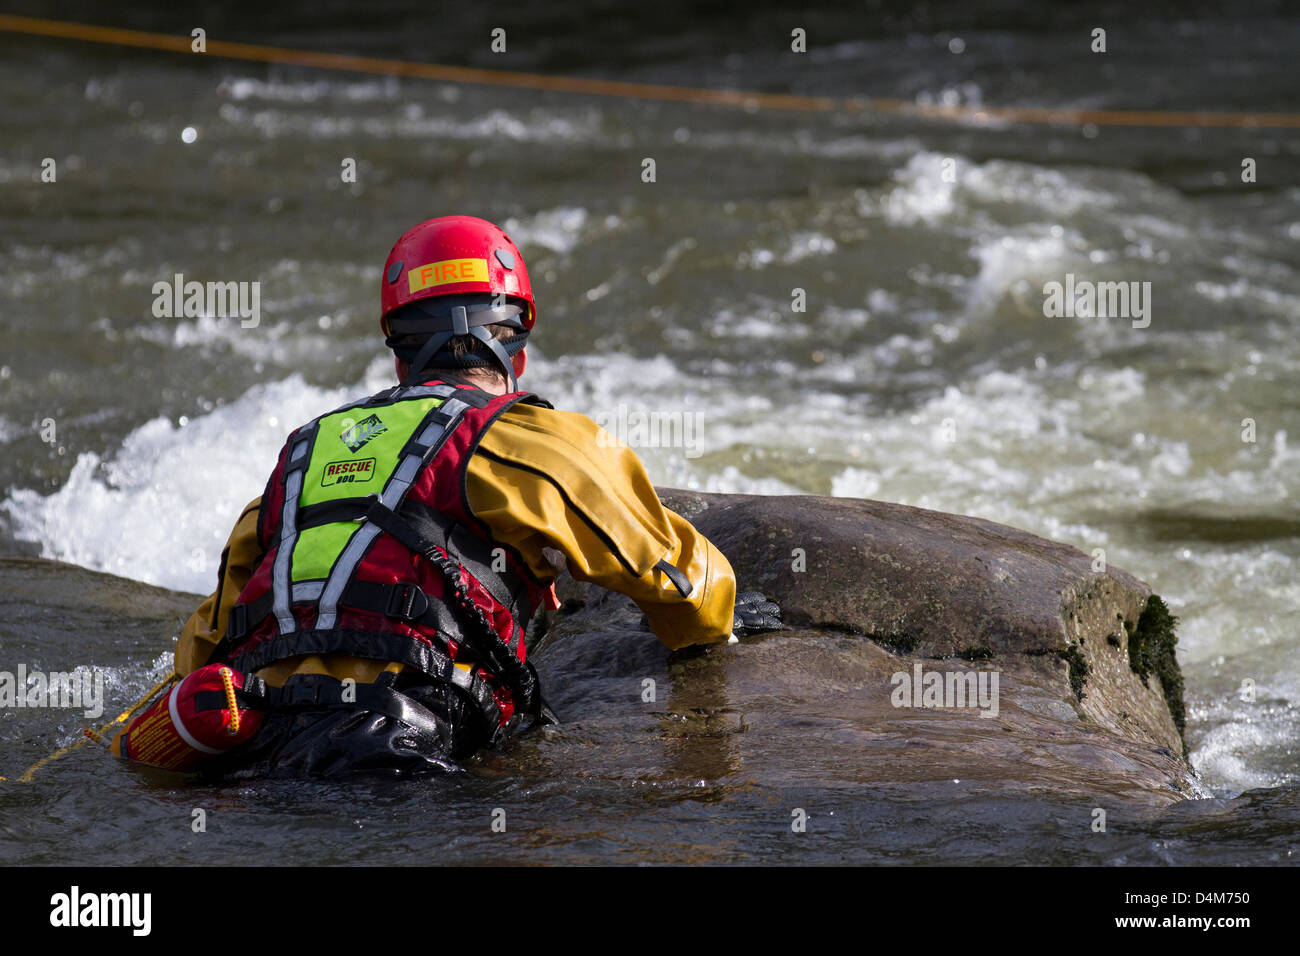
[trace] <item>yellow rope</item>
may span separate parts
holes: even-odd
[[[440,81],[583,94],[760,109],[820,112],[841,111],[903,115],[931,120],[982,124],[1001,121],[1027,124],[1144,126],[1153,127],[1300,128],[1300,113],[1260,113],[927,105],[892,98],[842,98],[686,87],[464,67],[312,51],[209,39],[205,41],[206,56]],[[191,54],[192,37],[0,14],[0,31]]]
[[[240,725],[240,713],[236,699],[233,683],[233,675],[231,669],[223,666],[219,671],[224,687],[229,712],[231,717],[227,732],[230,736],[235,736],[239,733]]]
[[[55,760],[77,749],[89,740],[94,740],[99,743],[107,745],[103,739],[106,732],[129,719],[156,697],[159,692],[164,690],[181,677],[174,672],[153,688],[133,706],[111,721],[97,728],[86,727],[80,739],[58,750],[43,758],[29,768],[18,778],[18,782],[31,782],[36,771]],[[8,779],[0,776],[0,781]]]

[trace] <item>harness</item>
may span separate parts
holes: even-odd
[[[267,528],[265,557],[239,597],[212,658],[249,675],[273,663],[297,656],[334,654],[399,663],[458,688],[475,702],[491,743],[496,743],[520,713],[540,723],[555,720],[541,697],[535,670],[520,657],[526,626],[540,598],[540,585],[523,565],[473,527],[468,513],[452,514],[440,479],[460,481],[477,440],[496,417],[517,402],[548,404],[528,392],[493,397],[474,387],[442,383],[398,386],[321,416],[291,434],[265,496],[259,530]],[[299,675],[278,690],[254,679],[244,695],[264,710],[335,705],[338,682],[304,681]],[[421,706],[382,684],[355,686],[354,706],[423,718]],[[369,494],[350,494],[356,484],[370,484]],[[427,569],[411,558],[423,557]]]

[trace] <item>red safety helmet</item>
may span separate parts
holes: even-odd
[[[531,330],[536,320],[536,308],[524,260],[514,243],[499,227],[485,220],[469,216],[447,216],[427,220],[409,230],[400,237],[389,253],[381,280],[381,328],[386,336],[391,335],[387,320],[393,312],[412,302],[447,295],[470,293],[503,294],[524,309],[519,317],[525,331]]]

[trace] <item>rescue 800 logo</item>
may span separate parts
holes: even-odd
[[[337,484],[369,482],[374,476],[376,459],[371,458],[352,461],[335,461],[327,463],[324,468],[321,481],[322,486],[328,486]]]

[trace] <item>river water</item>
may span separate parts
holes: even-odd
[[[424,217],[463,212],[499,221],[525,253],[540,308],[525,386],[605,422],[626,411],[689,411],[699,430],[690,446],[638,448],[656,484],[713,491],[870,497],[989,518],[1093,550],[1149,582],[1179,617],[1191,759],[1207,796],[1150,819],[1104,848],[1051,849],[1058,822],[1077,810],[1041,798],[822,790],[840,835],[794,845],[772,834],[766,809],[810,798],[702,779],[641,787],[481,773],[436,795],[454,813],[526,792],[550,824],[543,837],[437,843],[440,858],[613,860],[1272,862],[1289,857],[1298,808],[1300,473],[1300,134],[1297,130],[941,122],[861,111],[754,110],[442,83],[0,35],[0,556],[50,558],[183,592],[208,593],[232,519],[262,487],[287,429],[392,379],[377,327],[378,271],[395,236]],[[1281,4],[1247,4],[1192,20],[1174,4],[1061,13],[931,2],[918,14],[870,4],[864,14],[695,14],[669,3],[633,14],[594,2],[581,14],[516,12],[504,55],[488,50],[496,10],[431,29],[417,4],[383,3],[361,23],[338,6],[283,4],[252,22],[227,11],[204,25],[210,36],[295,48],[677,85],[961,105],[1284,113],[1296,103],[1300,17]],[[72,841],[80,858],[163,861],[184,848],[139,832],[191,792],[114,769],[97,800],[83,785],[105,779],[100,756],[80,753],[0,810],[13,858],[71,827],[96,836]],[[0,666],[108,666],[113,707],[150,685],[189,597],[125,636],[130,607],[88,614],[76,640],[51,645],[38,589],[63,590],[66,577],[39,565],[29,602],[9,603]],[[430,806],[427,791],[378,786],[363,814],[353,793],[287,785],[260,793],[204,792],[247,816],[265,799],[277,816],[263,843],[293,862],[347,860],[355,833],[413,831]],[[185,279],[260,283],[260,319],[156,316],[153,284]],[[1137,283],[1149,308],[1144,318],[1044,316],[1045,287],[1071,281]],[[6,776],[71,737],[75,721],[2,713]],[[73,2],[59,17],[186,35],[194,24],[165,11],[112,12]],[[789,52],[791,28],[808,30],[809,53]],[[1089,52],[1091,30],[1107,28],[1108,53]],[[719,807],[734,818],[725,840],[712,831]],[[56,160],[57,181],[40,182],[45,157]],[[39,3],[12,12],[51,16]]]

